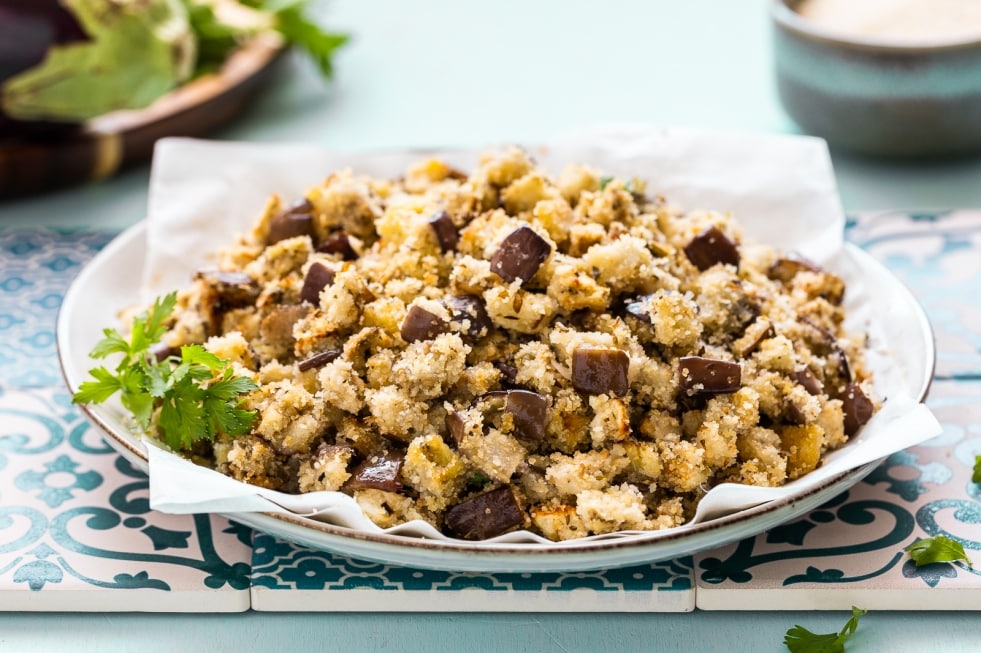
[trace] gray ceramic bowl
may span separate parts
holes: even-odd
[[[774,54],[779,97],[786,111],[805,132],[827,139],[832,145],[863,154],[910,157],[961,154],[981,151],[981,40],[930,46],[905,46],[871,38],[864,40],[838,35],[796,13],[793,9],[801,0],[775,0],[772,9],[774,29]]]

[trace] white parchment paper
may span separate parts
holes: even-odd
[[[888,326],[890,300],[882,294],[876,280],[863,273],[845,253],[842,240],[844,219],[825,142],[815,138],[670,129],[646,125],[614,125],[589,128],[543,144],[525,145],[541,165],[555,175],[569,162],[585,163],[613,175],[646,179],[648,188],[684,210],[709,209],[732,212],[749,239],[797,251],[839,273],[848,284],[846,303],[851,328],[869,331],[873,347],[869,357],[878,394],[887,399],[881,411],[845,447],[829,455],[821,468],[781,488],[760,488],[727,484],[715,488],[701,501],[695,523],[817,487],[832,477],[938,435],[942,428],[929,410],[912,396],[908,366],[897,364],[897,352],[910,356],[926,355],[914,329],[907,343],[902,332]],[[145,299],[185,286],[194,271],[212,262],[212,254],[254,223],[271,192],[291,201],[332,172],[346,167],[371,176],[396,177],[420,157],[436,155],[465,170],[472,170],[484,149],[341,154],[310,146],[215,142],[167,138],[157,144],[152,169],[143,291]],[[380,532],[349,496],[335,492],[288,495],[251,486],[192,464],[145,438],[149,454],[151,506],[172,513],[223,512],[288,512],[363,531]],[[384,532],[434,539],[449,539],[425,523],[412,522]],[[520,531],[495,538],[495,542],[547,542],[536,535]],[[628,531],[611,537],[632,536]]]

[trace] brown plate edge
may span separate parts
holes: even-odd
[[[53,140],[37,140],[0,144],[0,200],[26,196],[108,177],[125,168],[149,160],[156,139],[169,136],[201,136],[225,124],[239,115],[272,77],[277,64],[287,50],[278,36],[271,34],[257,37],[231,55],[219,73],[203,75],[164,95],[150,106],[140,110],[113,112],[88,121],[74,134]]]

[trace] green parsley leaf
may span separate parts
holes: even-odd
[[[784,642],[792,653],[818,653],[840,651],[844,651],[844,645],[838,642],[839,637],[838,633],[822,634],[815,634],[800,626],[796,625],[787,631]]]
[[[148,429],[151,423],[154,406],[154,398],[146,393],[136,390],[124,392],[121,397],[121,402],[133,415],[139,425],[144,429]]]
[[[213,431],[209,432],[209,425],[204,418],[203,393],[193,380],[185,376],[173,386],[163,399],[157,424],[161,432],[162,440],[173,449],[177,450],[190,448],[195,441],[213,438]]]
[[[614,180],[614,177],[610,176],[601,176],[599,180],[599,191],[604,191],[608,184]]]
[[[313,59],[323,76],[329,79],[333,74],[332,57],[335,51],[349,41],[350,35],[326,31],[306,15],[307,0],[238,0],[240,4],[274,16],[273,28],[291,45],[297,46]]]
[[[471,473],[466,480],[467,485],[472,487],[481,488],[492,480],[484,473],[478,470]]]
[[[213,371],[222,370],[228,363],[199,345],[189,345],[181,347],[181,358],[183,363],[192,366],[199,365]]]
[[[287,42],[298,47],[305,52],[315,63],[324,77],[330,79],[333,75],[332,57],[335,51],[349,41],[349,35],[330,32],[323,29],[304,14],[303,9],[304,2],[289,2],[276,13],[275,29],[285,38]]]
[[[170,293],[164,297],[156,299],[149,312],[139,315],[133,320],[130,342],[130,354],[147,352],[150,346],[159,341],[166,331],[165,321],[169,317],[176,305],[176,293]]]
[[[101,359],[115,353],[129,354],[130,349],[129,342],[120,335],[116,330],[106,328],[103,331],[105,337],[96,344],[90,354],[91,357]]]
[[[258,386],[250,379],[243,377],[234,377],[230,367],[226,367],[223,371],[223,375],[220,380],[210,385],[207,389],[208,397],[224,401],[231,401],[236,399],[241,395],[255,390]]]
[[[121,390],[122,386],[121,381],[104,367],[98,367],[90,370],[91,376],[96,380],[83,382],[79,387],[78,391],[73,398],[74,403],[102,403],[109,399],[112,395]]]
[[[972,480],[974,483],[981,484],[981,455],[976,455],[973,471]]]
[[[115,373],[102,366],[89,370],[93,379],[82,383],[73,398],[74,403],[102,403],[118,392],[123,406],[128,409],[143,429],[150,430],[154,425],[161,439],[175,450],[186,450],[199,440],[213,440],[219,431],[233,437],[250,432],[256,414],[241,407],[243,396],[258,387],[250,378],[236,377],[231,364],[198,345],[182,346],[180,360],[173,356],[158,362],[148,349],[163,337],[167,330],[166,323],[176,305],[176,294],[172,293],[156,300],[150,310],[134,319],[128,341],[116,330],[106,329],[90,355],[96,358],[103,358],[113,354],[121,354]]]
[[[234,49],[240,45],[243,39],[247,37],[250,31],[220,21],[216,15],[212,6],[192,0],[182,0],[187,12],[190,26],[197,38],[197,58],[195,71],[198,75],[217,71]]]
[[[943,535],[937,535],[932,537],[920,539],[905,548],[917,567],[933,563],[964,560],[969,566],[973,566],[971,561],[967,556],[962,544]]]
[[[845,649],[845,644],[857,630],[860,618],[868,611],[852,606],[852,615],[844,627],[839,633],[821,634],[816,634],[798,625],[788,630],[783,641],[791,653],[843,653]]]

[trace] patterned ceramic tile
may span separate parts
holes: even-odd
[[[253,543],[252,607],[260,611],[382,611],[405,612],[445,611],[460,612],[562,612],[579,611],[602,612],[679,612],[693,610],[695,597],[692,583],[690,558],[613,570],[577,573],[530,573],[496,574],[448,572],[415,569],[354,560],[294,545],[265,534],[255,533]]]
[[[930,317],[938,344],[937,378],[981,379],[981,301],[978,297],[978,288],[981,283],[981,211],[956,211],[950,212],[905,214],[897,213],[864,214],[850,221],[848,233],[849,239],[868,251],[889,267],[915,294]]]
[[[0,610],[141,611],[240,611],[249,608],[250,531],[218,516],[176,516],[149,511],[146,477],[114,452],[71,404],[65,390],[16,390],[0,388]]]
[[[862,215],[849,223],[849,238],[878,256],[913,289],[930,315],[939,341],[938,377],[930,401],[945,426],[945,434],[925,445],[893,456],[864,482],[804,518],[748,540],[701,555],[691,560],[587,574],[486,575],[422,571],[355,561],[299,547],[256,533],[251,566],[246,531],[218,517],[170,517],[148,511],[145,478],[112,452],[72,408],[63,390],[14,390],[61,385],[53,344],[54,318],[65,288],[81,264],[110,239],[110,235],[44,231],[0,232],[0,610],[241,610],[249,606],[249,571],[253,564],[251,602],[259,610],[472,610],[651,611],[692,609],[696,590],[699,606],[708,609],[842,609],[854,604],[876,609],[981,609],[981,577],[977,570],[955,563],[915,569],[901,551],[916,538],[941,532],[961,541],[977,562],[981,555],[981,490],[969,481],[969,465],[981,448],[981,308],[975,290],[981,281],[981,212]]]
[[[981,211],[920,214],[878,214],[861,216],[851,223],[848,236],[887,264],[917,295],[930,317],[937,337],[938,365],[929,403],[944,425],[944,433],[926,444],[893,455],[858,486],[801,519],[742,542],[696,556],[697,605],[703,609],[846,609],[851,605],[880,609],[981,609],[981,488],[970,480],[974,457],[981,454],[981,301],[976,290],[981,280]],[[918,569],[902,551],[917,538],[940,534],[959,540],[978,564],[975,569],[961,563],[930,565]]]
[[[895,454],[853,489],[799,519],[738,543],[696,555],[697,606],[702,609],[727,610],[787,610],[808,609],[847,610],[852,604],[868,609],[917,610],[981,610],[981,486],[970,481],[974,457],[981,454],[981,382],[938,382],[929,402],[944,426],[944,433],[926,444]],[[939,534],[958,540],[975,563],[974,569],[961,562],[916,566],[902,550],[917,539]]]
[[[61,384],[61,375],[58,367],[54,331],[57,312],[66,289],[83,264],[116,234],[102,232],[86,233],[39,230],[25,231],[0,231],[0,384],[9,387],[41,387]]]

